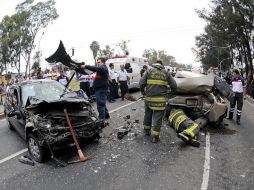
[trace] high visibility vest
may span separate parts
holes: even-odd
[[[167,74],[165,72],[155,69],[148,74],[147,82],[147,86],[151,86],[152,87],[148,89],[151,91],[154,91],[155,93],[157,92],[156,88],[160,87],[158,86],[163,86],[168,87]],[[144,98],[146,102],[150,109],[155,110],[165,110],[166,106],[167,98],[164,96],[158,94],[158,96],[155,96],[151,97],[147,96]]]

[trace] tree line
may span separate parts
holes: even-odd
[[[165,50],[145,49],[143,52],[142,56],[145,58],[147,58],[149,64],[155,63],[157,60],[161,60],[165,66],[168,66],[180,68],[187,69],[191,67],[192,66],[188,65],[177,63],[174,56],[168,55],[168,54]],[[109,45],[107,45],[103,48],[100,46],[98,41],[92,41],[91,45],[90,43],[90,48],[93,54],[93,57],[96,65],[96,61],[97,57],[104,57],[105,59],[109,59],[113,56],[117,56],[118,54],[114,52],[115,50],[115,48],[113,48]],[[130,48],[129,50],[128,44],[129,40],[124,40],[119,43],[115,44],[115,46],[119,46],[122,51],[121,53],[123,53],[120,55],[129,55]]]
[[[221,70],[226,71],[233,67],[233,64],[240,66],[246,65],[244,69],[248,77],[253,75],[253,45],[254,40],[253,36],[254,28],[254,0],[210,0],[209,5],[210,9],[196,10],[199,17],[203,19],[206,23],[206,25],[203,33],[196,37],[196,48],[192,50],[195,52],[198,59],[202,64],[204,69],[207,69],[211,67],[221,67]]]
[[[0,24],[0,72],[6,69],[8,65],[15,66],[20,74],[21,62],[21,57],[24,59],[26,64],[25,75],[26,77],[30,72],[31,58],[33,49],[36,47],[35,42],[36,37],[39,35],[42,29],[47,27],[51,22],[58,18],[57,12],[55,8],[55,4],[54,0],[49,0],[45,2],[39,2],[35,4],[33,0],[27,0],[22,3],[17,5],[16,8],[15,14],[8,16],[8,15],[3,18]],[[40,52],[36,52],[35,57],[35,62],[40,61]]]

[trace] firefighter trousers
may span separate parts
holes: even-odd
[[[155,138],[159,138],[161,126],[162,126],[162,122],[164,114],[164,110],[154,110],[150,109],[146,102],[145,104],[145,112],[143,125],[145,130],[151,130],[151,136]]]

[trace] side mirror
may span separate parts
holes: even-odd
[[[7,116],[10,117],[17,116],[17,119],[20,119],[21,118],[21,114],[20,111],[12,111],[8,113]]]

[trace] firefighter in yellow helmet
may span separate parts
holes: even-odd
[[[157,61],[153,66],[153,68],[149,69],[140,80],[140,84],[141,92],[144,96],[145,104],[145,113],[143,125],[144,125],[144,131],[146,135],[151,135],[152,139],[152,142],[157,143],[159,139],[160,134],[160,130],[165,109],[168,95],[170,88],[171,92],[169,93],[174,93],[177,87],[176,83],[170,73],[165,70],[163,65],[161,61]]]

